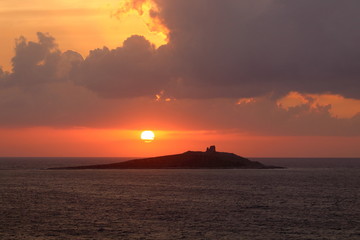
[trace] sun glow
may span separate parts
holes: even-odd
[[[163,45],[168,43],[169,30],[165,24],[164,24],[162,19],[159,14],[160,10],[156,3],[152,0],[127,0],[122,3],[120,7],[113,15],[119,19],[123,17],[123,16],[127,16],[135,13],[135,14],[139,16],[146,25],[150,33],[156,33],[159,37],[163,39]]]
[[[141,140],[142,140],[147,143],[152,142],[154,140],[155,136],[154,132],[152,131],[146,130],[148,131],[143,131],[141,134]]]

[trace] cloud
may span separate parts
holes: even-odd
[[[331,106],[306,102],[287,108],[278,105],[276,101],[291,91],[302,93],[333,93],[359,99],[360,79],[360,31],[356,23],[360,21],[357,11],[360,2],[351,0],[344,2],[330,0],[308,1],[259,0],[255,1],[211,1],[155,0],[159,8],[155,17],[169,29],[169,43],[157,48],[142,36],[133,35],[115,50],[105,47],[93,50],[85,58],[75,51],[60,51],[54,38],[48,34],[38,33],[38,41],[27,41],[23,36],[16,41],[12,72],[8,73],[0,70],[0,126],[83,126],[100,127],[144,126],[149,123],[159,128],[174,127],[188,129],[217,129],[249,132],[253,134],[286,135],[360,135],[360,115],[345,119],[338,119],[331,114]]]
[[[89,107],[96,107],[96,98],[92,97],[92,93],[83,87],[75,85],[73,81],[69,79],[69,74],[79,63],[83,61],[82,57],[77,53],[70,51],[62,53],[58,48],[54,38],[48,34],[38,33],[38,42],[28,41],[22,36],[16,42],[15,51],[15,55],[12,60],[13,69],[11,73],[0,72],[0,126],[7,126],[62,126],[81,125],[85,122],[81,120],[90,115],[78,113],[89,111]]]
[[[360,17],[356,10],[360,7],[360,2],[355,0],[343,2],[332,0],[321,0],[317,1],[251,0],[239,1],[235,0],[219,1],[198,0],[194,1],[175,1],[154,0],[157,5],[156,13],[152,16],[167,27],[169,43],[157,48],[142,36],[130,36],[122,46],[115,49],[104,48],[92,50],[84,61],[73,52],[76,63],[74,69],[68,69],[71,73],[71,81],[86,87],[100,96],[107,98],[124,98],[144,96],[153,96],[161,92],[172,98],[238,98],[264,96],[270,94],[276,98],[283,96],[292,91],[317,94],[326,93],[339,94],[346,97],[359,99],[360,80],[360,30],[355,23],[360,22]],[[49,35],[38,33],[39,42],[26,42],[24,38],[19,39],[16,46],[16,55],[13,60],[13,72],[10,77],[12,84],[18,83],[25,87],[43,82],[57,81],[59,72],[58,67],[62,55],[57,48],[54,39]],[[140,10],[146,1],[128,1],[128,5]]]
[[[170,114],[174,116],[177,112],[187,116],[188,122],[188,126],[192,126],[196,129],[215,129],[223,131],[233,131],[236,133],[247,135],[271,135],[284,136],[288,135],[303,136],[360,136],[360,113],[351,118],[336,118],[330,113],[331,105],[313,105],[312,101],[286,108],[278,104],[274,99],[267,97],[260,97],[251,99],[241,99],[237,101],[230,99],[206,99],[198,100],[190,99],[171,104],[174,109]]]
[[[6,84],[8,80],[8,77],[9,73],[5,71],[4,72],[1,66],[0,67],[0,87]]]
[[[342,2],[336,0],[302,1],[267,0],[244,0],[210,1],[206,0],[186,1],[176,0],[172,1],[154,0],[157,6],[156,13],[150,15],[158,22],[167,27],[169,43],[157,49],[142,36],[133,36],[126,40],[123,46],[112,50],[106,48],[93,50],[77,70],[76,80],[101,96],[109,98],[122,98],[154,95],[162,91],[170,97],[181,98],[232,98],[255,97],[271,94],[275,97],[280,97],[292,91],[304,93],[328,93],[339,94],[351,98],[359,98],[360,78],[360,31],[356,23],[360,21],[360,17],[356,10],[360,5],[359,1],[353,0]],[[128,1],[126,7],[142,12],[142,8],[148,1]]]
[[[146,96],[155,96],[162,88],[166,83],[170,77],[166,68],[166,60],[162,58],[160,50],[155,49],[155,46],[143,37],[135,35],[129,38],[124,42],[123,46],[116,49],[110,50],[108,48],[98,49],[91,51],[88,57],[79,65],[77,69],[73,71],[73,76],[78,84],[85,86],[103,97],[118,98]]]
[[[170,41],[179,76],[185,81],[186,85],[221,86],[217,95],[225,97],[236,94],[240,97],[244,96],[258,96],[270,92],[280,94],[292,91],[311,93],[321,93],[328,92],[341,94],[346,97],[359,98],[360,76],[360,50],[359,46],[360,30],[357,26],[360,17],[356,10],[360,7],[360,2],[355,0],[346,1],[328,0],[313,1],[254,0],[236,1],[238,0],[216,1],[199,0],[195,1],[185,1],[177,0],[173,1],[157,0],[158,5],[162,7],[161,16],[170,31]],[[215,92],[208,92],[209,97],[215,96]],[[237,90],[230,91],[226,87]]]
[[[60,61],[61,55],[60,51],[57,48],[54,38],[47,34],[37,33],[38,38],[38,42],[27,42],[25,38],[21,37],[16,40],[15,55],[12,60],[12,72],[9,76],[9,80],[8,83],[10,87],[15,85],[24,88],[32,88],[42,84],[59,80],[56,74],[58,62]]]

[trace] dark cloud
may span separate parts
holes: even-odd
[[[162,109],[164,116],[175,116],[179,119],[184,119],[180,116],[185,116],[187,126],[196,129],[212,129],[224,131],[232,130],[232,132],[255,135],[271,135],[284,136],[288,135],[305,136],[360,136],[360,113],[349,119],[336,118],[330,113],[331,105],[314,105],[310,102],[291,107],[287,109],[277,104],[277,102],[267,97],[260,97],[248,102],[236,103],[236,101],[229,99],[208,99],[196,100],[192,99],[182,100],[177,103],[168,103],[168,109]],[[180,125],[184,123],[173,119],[173,121]],[[152,110],[159,113],[156,108]]]
[[[360,29],[358,25],[360,18],[357,10],[360,6],[360,2],[356,0],[343,1],[333,0],[323,0],[315,1],[307,0],[297,1],[275,0],[248,0],[240,1],[236,0],[216,1],[201,0],[189,1],[173,0],[175,1],[157,0],[158,4],[162,7],[161,16],[170,31],[170,41],[179,76],[183,78],[187,85],[201,84],[205,86],[222,86],[217,94],[225,97],[236,94],[240,97],[261,95],[267,92],[285,93],[292,90],[311,93],[321,93],[328,92],[341,94],[348,97],[359,98],[360,80]],[[224,86],[238,90],[228,92]]]
[[[292,91],[307,93],[333,93],[352,98],[360,98],[360,29],[358,25],[360,17],[357,11],[360,7],[360,2],[356,0],[340,1],[336,0],[300,1],[270,0],[232,0],[220,1],[199,0],[191,1],[175,0],[171,1],[156,0],[160,9],[154,17],[169,28],[169,43],[157,49],[142,36],[132,36],[125,41],[122,47],[114,49],[103,48],[94,50],[83,60],[81,56],[74,52],[62,53],[58,50],[53,37],[38,32],[39,42],[26,42],[23,37],[18,40],[16,46],[16,55],[13,60],[13,72],[10,77],[11,83],[28,87],[45,82],[57,81],[70,72],[71,80],[106,98],[123,98],[145,96],[153,96],[163,90],[167,96],[178,98],[215,98],[219,97],[232,98],[251,97],[272,94],[275,98]],[[73,58],[69,64],[68,56]]]
[[[4,86],[7,82],[8,80],[9,73],[5,71],[3,71],[3,70],[0,65],[0,87]]]
[[[302,1],[268,0],[233,0],[219,1],[199,0],[191,1],[175,0],[171,1],[156,0],[160,10],[151,14],[169,28],[169,43],[157,49],[142,36],[133,36],[126,40],[123,46],[112,50],[106,48],[93,50],[87,58],[73,72],[74,80],[105,98],[116,98],[150,96],[162,91],[169,96],[179,98],[214,98],[221,97],[230,98],[251,97],[272,94],[275,98],[291,91],[307,93],[334,93],[353,98],[360,98],[360,29],[357,25],[360,20],[357,10],[360,6],[360,2],[356,0],[340,1],[336,0]],[[143,1],[134,1],[136,6]],[[52,42],[49,38],[47,44],[51,46]],[[48,80],[52,77],[44,74]]]
[[[12,60],[12,73],[9,79],[9,84],[20,86],[24,88],[32,88],[37,85],[58,80],[57,71],[57,65],[60,60],[61,54],[56,45],[54,38],[47,34],[37,33],[38,38],[38,42],[32,42],[34,41],[27,42],[25,38],[21,37],[16,41],[15,54]]]
[[[165,86],[170,77],[165,66],[167,60],[162,58],[160,50],[156,50],[154,46],[147,40],[144,37],[135,35],[129,38],[124,42],[123,46],[116,49],[110,50],[107,48],[92,50],[89,55],[73,72],[73,77],[77,83],[86,87],[97,93],[103,97],[122,98],[127,97],[154,96]]]
[[[83,125],[86,121],[83,120],[91,116],[91,108],[97,108],[97,100],[90,91],[83,87],[75,85],[69,77],[70,72],[84,59],[77,53],[70,51],[63,53],[58,49],[54,38],[48,34],[38,33],[38,42],[28,41],[23,37],[19,38],[16,42],[15,51],[15,55],[12,60],[13,69],[11,73],[0,72],[0,125],[9,127],[30,126],[70,126]],[[98,107],[101,113],[102,107]]]
[[[70,75],[79,64],[83,62],[83,58],[80,54],[73,51],[67,51],[63,53],[59,50],[54,38],[48,34],[41,33],[37,33],[38,38],[38,42],[31,41],[27,41],[23,36],[16,40],[15,51],[15,55],[12,59],[12,73],[2,73],[0,70],[0,78],[2,78],[3,87],[18,87],[24,90],[29,91],[36,89],[48,84],[69,80]]]

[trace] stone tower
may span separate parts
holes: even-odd
[[[209,153],[215,153],[216,152],[216,148],[215,145],[211,145],[213,146],[207,147],[206,152]]]

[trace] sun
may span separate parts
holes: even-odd
[[[143,131],[141,134],[141,140],[142,140],[147,143],[152,142],[154,140],[155,136],[154,132],[149,130],[145,130],[147,131]]]

